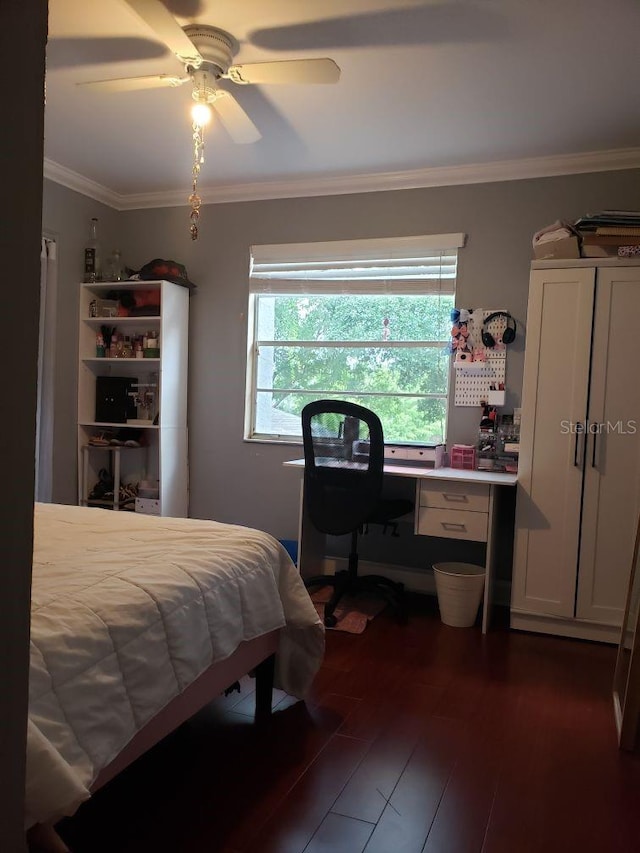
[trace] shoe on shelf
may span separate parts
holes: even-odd
[[[107,469],[104,468],[99,471],[98,475],[99,479],[89,494],[88,499],[91,500],[108,500],[113,497],[113,489],[114,487],[113,478],[109,473]]]
[[[110,443],[108,439],[105,438],[103,433],[98,436],[98,435],[91,436],[88,441],[88,444],[92,446],[97,446],[102,447],[109,446]]]

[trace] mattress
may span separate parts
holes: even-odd
[[[281,544],[268,534],[249,528],[201,520],[165,518],[60,505],[36,504],[35,514],[26,800],[27,826],[71,814],[88,795],[92,782],[144,725],[208,667],[230,656],[240,643],[281,628],[276,668],[276,684],[288,693],[304,699],[324,653],[324,629],[294,564]]]

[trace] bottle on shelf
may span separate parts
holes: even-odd
[[[105,261],[103,272],[103,280],[116,282],[121,281],[126,278],[124,266],[121,259],[121,253],[119,249],[114,249],[107,259]]]
[[[101,264],[100,247],[98,235],[98,219],[94,217],[90,220],[89,236],[84,251],[84,281],[90,283],[96,282],[101,280]]]
[[[145,337],[143,347],[143,356],[147,358],[159,358],[160,356],[158,333],[154,331],[149,331]]]
[[[114,331],[111,337],[109,351],[109,358],[119,358],[119,352],[122,348],[120,341],[119,334]]]

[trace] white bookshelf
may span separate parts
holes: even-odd
[[[148,480],[157,480],[159,485],[160,515],[186,518],[188,511],[188,474],[187,395],[189,290],[165,280],[149,282],[109,282],[80,285],[79,319],[78,426],[79,505],[105,506],[116,510],[122,508],[118,500],[119,485]],[[135,416],[121,422],[96,421],[96,380],[102,377],[125,377],[143,385],[155,384],[155,405],[152,413],[138,408]],[[106,298],[110,291],[140,291],[158,290],[160,307],[158,316],[90,317],[90,306],[93,300]],[[159,335],[160,356],[156,358],[119,358],[97,357],[96,339],[102,325],[132,337],[152,331]],[[89,445],[89,438],[103,434],[107,437],[119,430],[137,430],[141,447],[112,446],[104,447]],[[87,498],[104,467],[114,476],[114,500],[92,502]]]

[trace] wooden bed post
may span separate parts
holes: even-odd
[[[275,663],[275,654],[271,654],[257,666],[255,670],[256,680],[256,693],[255,722],[261,722],[270,718],[272,710],[272,694],[274,681]]]

